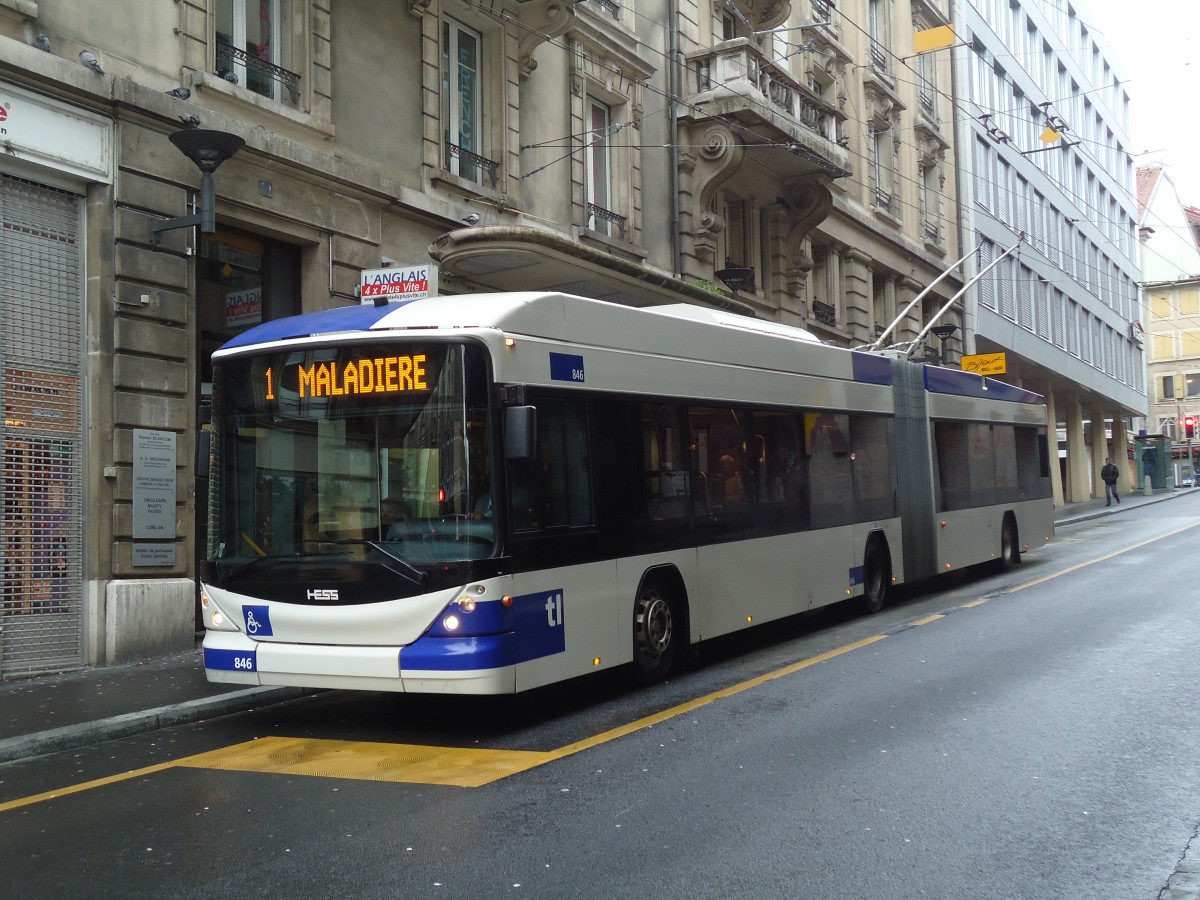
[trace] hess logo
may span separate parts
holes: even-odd
[[[309,589],[306,593],[307,599],[311,601],[338,601],[340,592],[336,589]]]

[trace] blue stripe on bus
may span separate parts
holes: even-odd
[[[559,589],[515,597],[512,607],[514,630],[498,634],[474,636],[442,636],[447,634],[440,626],[400,651],[400,671],[464,671],[500,668],[565,652],[565,592]],[[471,613],[459,616],[470,626]]]
[[[205,669],[253,672],[257,671],[256,656],[256,650],[237,650],[204,648],[203,655]]]
[[[338,332],[369,330],[374,324],[400,307],[415,301],[405,301],[381,306],[370,304],[340,307],[266,322],[236,336],[223,345],[221,349],[228,349],[260,343]]]
[[[891,360],[885,357],[866,353],[852,352],[853,373],[855,381],[884,385],[893,385]]]
[[[936,393],[1040,405],[1044,402],[1043,396],[1034,392],[981,376],[977,374],[927,365],[924,370],[926,391]]]

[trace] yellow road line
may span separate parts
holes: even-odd
[[[0,802],[0,813],[26,806],[59,798],[116,783],[133,779],[178,766],[182,761],[177,760],[163,763],[58,789],[5,802]]]
[[[580,751],[592,748],[705,706],[711,703],[759,686],[885,639],[886,635],[878,634],[800,661],[757,677],[725,688],[579,741],[551,752],[554,759],[564,758]]]
[[[197,768],[452,786],[477,787],[601,745],[805,669],[885,639],[888,635],[879,633],[705,695],[551,751],[498,750],[417,745],[288,738],[265,738],[1,803],[2,812],[133,779],[172,768]],[[1008,588],[1002,594],[1015,593],[1199,527],[1198,522]],[[917,627],[943,619],[946,613],[936,613],[908,622],[907,627]],[[960,604],[961,609],[973,608],[988,602],[988,597]]]

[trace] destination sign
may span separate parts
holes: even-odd
[[[378,394],[394,394],[429,390],[425,354],[381,356],[339,361],[314,362],[308,366],[302,363],[285,367],[283,374],[287,384],[294,385],[300,398],[321,398]],[[264,371],[265,400],[272,401],[276,399],[277,377],[273,366]]]

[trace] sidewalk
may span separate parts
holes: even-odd
[[[247,688],[206,682],[199,648],[186,653],[137,664],[88,669],[0,682],[0,764],[44,754],[83,747],[108,740],[243,711],[303,696],[307,691],[296,688]],[[1055,511],[1056,525],[1066,525],[1188,495],[1188,488],[1147,497],[1137,493],[1122,496],[1122,504],[1106,508],[1103,499],[1068,505]]]
[[[109,740],[242,711],[303,696],[305,689],[268,687],[245,688],[237,685],[209,684],[205,678],[201,653],[198,649],[142,663],[94,668],[0,682],[0,763],[87,746]]]

